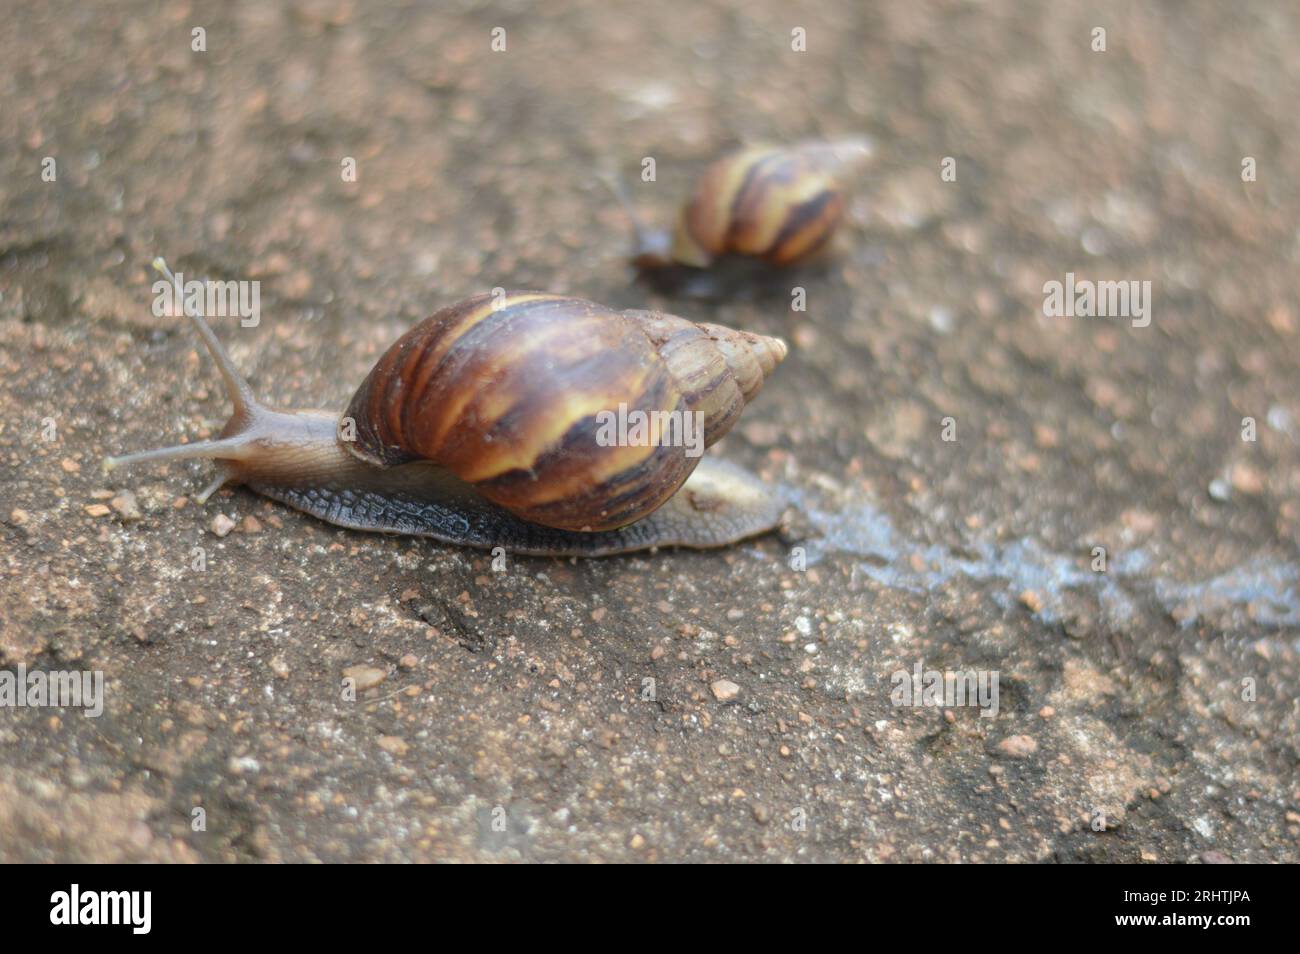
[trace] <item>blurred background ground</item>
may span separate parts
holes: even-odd
[[[1297,328],[1300,12],[1289,2],[968,2],[362,3],[4,3],[0,43],[0,665],[104,670],[109,688],[102,718],[49,709],[0,710],[0,858],[7,861],[674,860],[1297,861],[1300,832],[1297,688],[1300,603]],[[102,476],[101,456],[207,433],[227,412],[211,366],[179,321],[153,318],[149,260],[160,253],[190,276],[262,281],[262,324],[218,329],[257,390],[276,404],[341,408],[380,352],[406,327],[445,304],[497,285],[575,293],[616,306],[646,305],[787,337],[793,352],[719,451],[783,487],[795,506],[785,531],[731,550],[576,562],[518,559],[496,574],[483,554],[338,530],[236,489],[196,506],[207,470],[197,463]],[[659,181],[634,190],[644,214],[668,222],[695,172],[736,143],[866,132],[877,145],[830,266],[806,277],[807,314],[780,298],[718,304],[672,301],[631,283],[626,223],[593,174],[655,156]],[[1043,317],[1042,285],[1066,274],[1153,282],[1152,324]],[[892,707],[890,673],[914,666],[1000,671],[1000,714]],[[345,669],[369,685],[354,704],[339,699]],[[1107,547],[1107,573],[1091,571],[1093,547]],[[211,532],[219,511],[237,524],[226,537]],[[956,159],[956,182],[940,181],[942,158]],[[191,51],[192,28],[205,28],[207,52]],[[339,176],[344,157],[357,159],[357,182]]]

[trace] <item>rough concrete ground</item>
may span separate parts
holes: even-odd
[[[9,4],[0,34],[0,663],[106,673],[105,712],[0,708],[0,859],[121,861],[590,860],[1297,861],[1300,835],[1297,685],[1300,624],[1297,155],[1300,12],[1290,3],[883,2],[385,5],[326,2]],[[785,489],[793,505],[785,531],[721,553],[669,553],[587,562],[515,559],[495,573],[486,554],[338,530],[237,489],[195,505],[209,470],[196,463],[101,475],[102,456],[211,433],[227,412],[212,366],[178,319],[154,318],[148,261],[160,253],[190,276],[262,281],[259,327],[217,327],[258,391],[279,405],[338,408],[399,331],[442,305],[495,286],[543,288],[786,336],[793,352],[720,451]],[[730,145],[867,132],[877,157],[854,193],[849,225],[826,268],[803,275],[809,310],[792,314],[786,293],[721,304],[673,301],[630,282],[625,222],[594,173],[656,157],[659,180],[635,187],[643,213],[667,222],[695,172]],[[1152,282],[1152,322],[1043,316],[1043,284],[1066,276]],[[1000,712],[891,705],[892,673],[923,669],[998,671]],[[370,687],[349,703],[339,687],[348,672]],[[218,512],[237,524],[225,537],[211,531]],[[207,52],[191,51],[193,27],[205,27]],[[806,29],[807,52],[791,51],[793,28]]]

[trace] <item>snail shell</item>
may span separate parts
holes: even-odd
[[[825,247],[844,217],[844,178],[870,155],[870,145],[864,138],[829,142],[807,142],[785,147],[753,146],[721,158],[708,167],[695,184],[692,195],[680,213],[667,253],[656,249],[663,242],[641,228],[636,264],[651,268],[673,265],[702,269],[727,256],[755,259],[778,268],[808,261]]]
[[[383,355],[355,394],[345,414],[357,422],[357,439],[347,449],[367,462],[386,467],[421,459],[445,467],[487,499],[526,521],[576,532],[606,530],[628,525],[657,509],[682,486],[698,461],[682,445],[601,446],[599,415],[625,406],[636,411],[701,414],[705,448],[726,434],[786,351],[782,341],[648,311],[614,311],[583,299],[516,291],[500,297],[482,294],[444,309],[410,330]]]
[[[501,296],[479,295],[443,309],[411,329],[384,353],[357,391],[342,418],[325,410],[276,410],[259,403],[200,314],[187,310],[222,372],[235,409],[220,438],[107,459],[108,468],[143,461],[205,457],[217,460],[218,477],[199,497],[200,502],[230,481],[344,527],[427,536],[450,542],[526,553],[594,556],[669,545],[703,548],[724,545],[773,528],[785,507],[756,477],[733,465],[691,455],[682,443],[601,441],[602,411],[680,412],[698,415],[706,448],[726,433],[786,352],[782,341],[648,310],[615,311],[582,299],[530,292],[513,292]]]

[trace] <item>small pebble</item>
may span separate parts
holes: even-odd
[[[741,690],[738,684],[726,679],[715,680],[711,685],[710,688],[716,700],[720,702],[725,702],[730,701],[736,698]]]
[[[933,306],[929,314],[929,322],[932,329],[941,334],[948,334],[954,327],[954,317],[951,310],[942,306]]]
[[[1018,759],[1024,759],[1029,757],[1037,751],[1037,743],[1032,737],[1022,734],[1009,736],[997,744],[997,750],[1002,754],[1008,757]]]
[[[110,500],[110,505],[124,523],[138,521],[143,517],[136,496],[132,491],[127,490],[119,493]]]
[[[1262,493],[1265,488],[1265,480],[1263,474],[1257,469],[1245,463],[1239,463],[1232,470],[1232,490],[1249,495],[1257,495]]]
[[[209,527],[210,531],[216,536],[220,538],[224,538],[234,529],[236,525],[235,521],[222,513],[218,513],[211,521]]]
[[[342,670],[343,677],[354,680],[355,688],[359,691],[363,691],[379,685],[387,679],[387,670],[375,667],[363,665],[349,666]]]

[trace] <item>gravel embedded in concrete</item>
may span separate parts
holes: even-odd
[[[7,861],[935,861],[1294,862],[1300,859],[1296,686],[1300,683],[1300,361],[1296,223],[1300,221],[1299,13],[1284,1],[1106,7],[1107,51],[1092,51],[1093,4],[1052,0],[920,3],[585,5],[532,14],[309,0],[204,8],[130,1],[95,11],[53,0],[0,22],[0,669],[102,671],[105,711],[0,707],[0,859]],[[212,470],[196,462],[102,473],[103,456],[217,435],[229,412],[214,368],[179,317],[154,317],[151,259],[160,253],[187,276],[260,281],[261,321],[215,328],[258,392],[276,406],[342,408],[378,356],[405,329],[440,306],[497,286],[571,293],[621,307],[652,307],[786,338],[792,351],[733,433],[712,450],[758,471],[792,502],[784,531],[719,553],[667,552],[588,562],[513,558],[340,530],[235,488],[196,504]],[[823,266],[722,304],[671,299],[630,281],[627,223],[597,174],[620,168],[645,218],[670,223],[696,172],[737,142],[869,133],[877,157],[851,196],[847,226]],[[1044,284],[1079,279],[1152,281],[1151,320],[1044,316]],[[997,709],[892,703],[914,675],[997,674]],[[507,52],[488,49],[496,19],[508,28]],[[807,290],[807,312],[790,311],[794,282]],[[791,28],[807,29],[808,52],[790,51]],[[657,159],[656,182],[637,179],[645,156]]]

